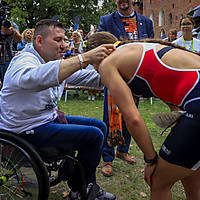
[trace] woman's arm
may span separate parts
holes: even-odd
[[[128,129],[131,135],[134,139],[148,160],[155,158],[155,151],[148,131],[146,127],[142,117],[137,108],[133,98],[132,93],[127,84],[124,80],[127,77],[122,77],[119,72],[119,68],[130,64],[134,58],[132,54],[127,57],[125,49],[119,53],[117,51],[112,54],[103,61],[99,68],[100,75],[103,83],[107,86],[115,102],[118,106],[123,115]]]
[[[99,68],[100,75],[103,83],[107,86],[115,102],[118,106],[123,116],[128,130],[131,135],[137,144],[144,154],[146,161],[149,160],[153,161],[153,164],[147,164],[145,169],[144,178],[150,187],[152,183],[152,176],[155,170],[156,166],[157,159],[157,155],[154,149],[151,138],[143,119],[136,106],[132,93],[127,84],[127,83],[123,80],[127,78],[121,76],[118,69],[125,66],[130,65],[131,67],[132,59],[134,59],[133,55],[128,56],[123,54],[125,53],[125,49],[124,52],[118,53],[115,52],[106,58],[102,63]]]

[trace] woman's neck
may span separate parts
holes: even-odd
[[[192,32],[183,32],[183,36],[184,40],[189,41],[191,41],[193,39],[192,34]]]

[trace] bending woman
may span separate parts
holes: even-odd
[[[108,88],[115,102],[123,114],[128,130],[144,154],[146,163],[145,172],[145,179],[151,188],[151,200],[171,200],[172,196],[170,190],[174,183],[181,180],[185,190],[186,196],[188,200],[200,200],[200,144],[199,146],[200,136],[199,132],[200,128],[200,86],[199,82],[200,56],[176,47],[172,43],[172,46],[164,45],[166,42],[157,43],[149,42],[151,41],[130,43],[124,42],[119,43],[121,46],[108,56],[100,65],[94,67],[99,71],[102,81]],[[132,93],[138,96],[149,97],[155,97],[159,98],[164,102],[170,105],[171,108],[175,108],[187,111],[187,115],[182,116],[173,128],[161,147],[158,158],[154,149],[150,135],[140,113],[135,104]],[[92,35],[88,40],[88,48],[90,49],[105,43],[114,43],[118,40],[112,34],[105,32],[100,32]]]

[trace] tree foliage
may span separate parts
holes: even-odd
[[[16,0],[6,0],[10,8],[10,12],[9,19],[15,21],[19,27],[21,32],[22,31],[27,28],[34,28],[37,22],[42,19],[47,18],[52,18],[59,19],[59,21],[63,22],[66,28],[67,29],[71,27],[75,24],[75,20],[79,20],[79,27],[87,31],[90,29],[90,24],[94,24],[98,25],[99,23],[100,16],[110,13],[114,10],[117,10],[113,0],[104,0],[102,7],[102,9],[98,9],[98,0]]]
[[[102,15],[106,15],[111,13],[116,10],[116,6],[114,2],[114,0],[104,0],[102,7],[101,13]]]
[[[90,28],[90,24],[99,24],[100,13],[97,6],[99,0],[16,0],[6,0],[10,8],[10,19],[16,22],[19,27],[21,31],[28,27],[29,28],[34,28],[36,23],[40,20],[46,18],[58,18],[61,23],[62,21],[67,28],[74,25],[74,20],[80,18],[80,25],[84,30],[88,30]]]

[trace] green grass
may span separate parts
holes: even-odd
[[[144,175],[144,166],[143,155],[139,148],[138,148],[133,140],[132,140],[129,153],[135,156],[137,163],[133,165],[128,164],[117,158],[116,157],[113,163],[113,171],[114,175],[111,177],[104,177],[101,173],[101,162],[97,169],[97,181],[100,186],[107,191],[114,193],[117,197],[117,200],[139,200],[143,199],[145,200],[150,199],[150,190],[148,186],[143,179]],[[78,99],[74,99],[70,96],[67,101],[68,102],[61,101],[61,109],[68,115],[75,115],[96,118],[102,120],[103,114],[103,97],[97,97],[95,101],[87,101],[87,95],[81,95]],[[139,109],[142,115],[152,137],[153,143],[157,152],[159,149],[166,136],[166,135],[161,136],[162,129],[161,129],[154,124],[150,118],[151,114],[162,112],[168,112],[169,110],[167,106],[163,104],[160,100],[154,99],[152,106],[149,99],[145,99],[145,101],[139,105]],[[66,183],[60,183],[60,184],[51,189],[50,200],[57,200],[62,199],[63,195],[65,195],[68,190]],[[173,200],[181,200],[185,199],[183,189],[180,183],[178,183],[172,188],[173,194]],[[145,194],[143,198],[141,192]]]

